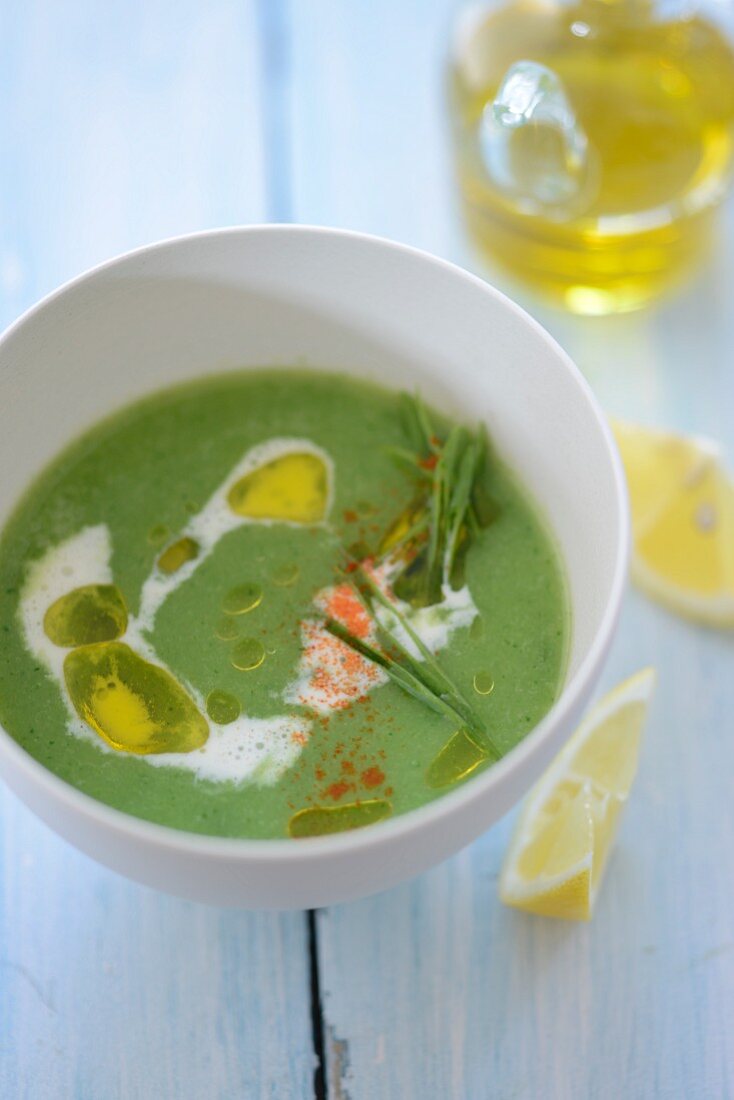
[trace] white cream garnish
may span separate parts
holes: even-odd
[[[220,727],[209,720],[211,735],[203,747],[188,753],[151,754],[142,758],[153,766],[185,768],[195,773],[199,778],[213,781],[241,783],[245,780],[263,785],[274,784],[295,761],[310,737],[311,721],[293,716],[280,716],[257,718],[241,715],[235,721]]]
[[[447,585],[442,585],[442,602],[428,607],[416,609],[401,601],[396,601],[397,608],[426,647],[433,654],[447,646],[455,630],[470,626],[479,613],[467,585],[456,591]],[[375,608],[378,621],[392,633],[413,657],[420,659],[421,655],[414,643],[400,623],[398,617],[383,606]]]

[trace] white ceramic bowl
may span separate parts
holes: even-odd
[[[623,472],[608,426],[586,383],[571,361],[535,321],[486,283],[441,260],[392,242],[335,230],[289,226],[226,229],[165,242],[116,259],[71,282],[28,312],[0,341],[0,524],[30,481],[61,448],[98,419],[142,395],[183,380],[234,368],[286,363],[354,373],[390,386],[418,386],[428,400],[451,413],[484,419],[499,450],[545,512],[565,559],[573,616],[571,651],[565,687],[556,705],[528,736],[495,766],[423,808],[363,830],[310,840],[243,840],[206,837],[151,824],[103,805],[56,778],[0,730],[0,773],[27,805],[63,837],[102,863],[151,886],[209,903],[257,908],[317,907],[381,890],[437,864],[481,834],[519,799],[568,737],[588,700],[614,632],[626,575],[628,524]]]

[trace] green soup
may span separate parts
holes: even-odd
[[[169,390],[119,412],[69,447],[38,479],[17,508],[0,539],[0,722],[30,754],[64,780],[106,804],[155,822],[200,833],[249,838],[303,837],[360,826],[421,806],[492,765],[537,723],[556,697],[563,671],[568,613],[559,558],[535,511],[478,430],[454,426],[419,401],[347,377],[308,371],[268,370],[227,375]]]

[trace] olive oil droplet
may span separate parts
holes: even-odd
[[[486,670],[475,674],[473,678],[473,685],[475,693],[485,696],[489,695],[493,692],[495,684],[492,676]]]
[[[157,563],[159,569],[166,574],[172,574],[178,571],[184,564],[197,558],[199,551],[199,544],[193,539],[186,536],[169,545],[160,556]]]
[[[170,531],[167,525],[163,524],[156,524],[148,530],[147,539],[148,543],[155,547],[162,546],[170,536]]]
[[[245,638],[234,646],[231,656],[231,664],[240,671],[253,671],[262,665],[266,657],[264,646],[258,639],[250,638]]]
[[[216,637],[223,641],[232,641],[239,636],[239,625],[234,617],[225,615],[221,618],[216,627],[214,632]]]
[[[272,576],[272,580],[275,585],[279,587],[290,587],[297,581],[300,575],[300,566],[296,563],[286,563],[274,569]]]
[[[426,785],[435,789],[451,785],[468,776],[489,757],[484,748],[475,741],[466,730],[460,729],[454,733],[438,753],[429,766],[426,773]]]
[[[212,721],[219,725],[226,725],[236,720],[241,712],[241,704],[236,697],[222,690],[216,689],[207,695],[206,704],[207,714]]]
[[[46,611],[43,624],[45,633],[56,646],[68,648],[115,640],[123,635],[127,627],[127,611],[121,591],[114,585],[87,585],[75,589],[56,600]]]
[[[322,458],[311,452],[293,452],[276,458],[245,475],[232,486],[227,496],[228,505],[238,515],[255,519],[272,520],[304,524],[320,523],[325,517],[328,493],[328,480],[327,469]]]
[[[261,586],[255,583],[245,583],[230,590],[224,597],[222,604],[222,611],[228,615],[239,615],[247,613],[258,607],[263,598],[263,591]]]
[[[288,832],[291,837],[301,838],[325,835],[367,826],[390,816],[392,809],[391,803],[383,799],[371,799],[347,804],[335,807],[313,807],[300,810],[291,817],[288,823]]]
[[[406,508],[391,524],[381,539],[378,549],[378,554],[382,556],[399,547],[402,554],[411,541],[410,534],[419,522],[425,518],[426,508],[423,501],[415,501]]]
[[[72,702],[80,718],[90,726],[114,749],[135,754],[189,752],[202,746],[209,736],[208,724],[184,689],[168,671],[143,659],[126,644],[118,642],[105,642],[71,650],[64,662],[64,678]]]

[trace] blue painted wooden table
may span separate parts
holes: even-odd
[[[439,1100],[721,1098],[734,1095],[734,691],[734,638],[687,625],[631,593],[605,678],[605,687],[648,662],[659,667],[660,681],[637,782],[593,925],[580,927],[523,916],[500,907],[495,886],[513,815],[450,862],[387,894],[316,914],[257,915],[209,910],[132,885],[77,854],[38,823],[8,792],[0,791],[0,1096],[12,1100],[116,1100],[143,1097],[226,1098],[327,1096],[355,1100]],[[0,307],[4,323],[65,278],[119,251],[166,235],[228,223],[282,219],[342,225],[396,237],[472,266],[453,209],[442,112],[441,65],[452,4],[449,0],[209,0],[27,1],[5,7],[0,47]],[[712,435],[734,445],[734,220],[730,209],[715,256],[683,294],[643,314],[585,322],[527,303],[579,361],[610,413]]]

